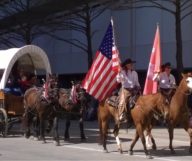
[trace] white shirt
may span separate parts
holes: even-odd
[[[163,72],[158,75],[155,75],[153,79],[154,81],[158,81],[159,83],[159,87],[162,88],[166,89],[174,87],[176,84],[176,82],[174,77],[171,73],[169,76],[166,72]]]
[[[138,79],[138,75],[136,71],[134,71],[128,70],[127,72],[124,70],[123,69],[120,73],[119,72],[117,76],[116,79],[117,77],[117,82],[121,83],[123,88],[134,88],[135,86],[140,87],[140,85]]]

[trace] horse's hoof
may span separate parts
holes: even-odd
[[[123,150],[122,149],[118,149],[118,151],[121,153],[119,154],[123,154]]]
[[[120,152],[121,155],[123,152],[121,143],[118,147],[118,151]]]
[[[56,146],[60,146],[60,142],[58,141],[54,141],[54,145]]]
[[[34,136],[30,136],[29,138],[30,140],[34,140]]]
[[[25,135],[23,136],[27,139],[31,138],[29,137],[31,136]]]
[[[157,148],[154,144],[152,147],[153,150],[157,150]]]
[[[45,145],[46,141],[44,137],[39,137],[39,140],[42,141],[43,145],[44,143]]]
[[[86,142],[88,140],[85,138],[81,138],[81,142]]]
[[[109,153],[107,149],[103,149],[104,154],[105,153]]]
[[[33,137],[33,138],[34,141],[38,141],[39,140],[38,137]]]
[[[150,144],[146,144],[147,148],[150,149],[152,148],[152,145]]]
[[[30,136],[26,136],[25,134],[25,138],[28,139],[30,138]]]
[[[189,153],[192,154],[192,148],[189,148]]]
[[[152,159],[154,158],[150,155],[146,155],[146,158],[148,159]]]
[[[50,133],[51,131],[51,129],[46,129],[46,131],[45,129],[46,133]]]
[[[68,142],[70,139],[68,138],[63,138],[65,139],[63,140]]]
[[[100,141],[98,144],[99,146],[103,145]]]
[[[30,137],[30,135],[25,133],[24,132],[24,137],[27,139],[31,138]]]
[[[64,135],[64,139],[67,140],[71,139],[70,138],[70,136],[68,135]]]
[[[171,149],[171,154],[175,154],[176,153],[175,150]]]
[[[133,155],[133,150],[130,150],[128,151],[129,155]]]
[[[46,140],[42,140],[42,144],[46,144]]]

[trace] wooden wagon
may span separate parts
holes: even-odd
[[[49,60],[45,52],[40,48],[34,45],[28,45],[20,48],[16,48],[5,50],[0,50],[0,133],[2,136],[6,136],[13,125],[14,123],[21,122],[22,116],[24,114],[23,95],[15,95],[15,93],[13,93],[7,92],[6,87],[7,89],[7,84],[11,75],[16,71],[20,69],[33,73],[37,75],[45,75],[52,72],[51,71]]]

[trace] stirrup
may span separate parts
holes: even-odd
[[[122,122],[127,122],[128,121],[125,114],[123,113],[122,113],[119,118],[119,120],[122,124]]]

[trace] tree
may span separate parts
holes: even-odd
[[[68,30],[80,32],[85,38],[87,42],[81,42],[78,38],[72,39],[66,39],[58,35],[54,34],[54,32],[47,32],[47,34],[54,38],[58,40],[64,41],[84,51],[87,55],[88,64],[88,68],[90,68],[92,64],[93,60],[92,38],[96,32],[97,31],[92,31],[92,29],[91,25],[94,20],[104,12],[111,3],[110,3],[106,1],[103,3],[96,2],[96,3],[90,2],[86,0],[82,1],[84,2],[80,7],[73,11],[69,13],[64,15],[65,16],[60,15],[56,17],[57,21],[52,21],[51,23],[55,22],[54,23],[51,28],[55,31],[59,31]]]
[[[9,22],[7,21],[11,21],[14,22],[8,26],[10,27],[1,29],[0,33],[1,35],[1,44],[2,44],[7,47],[14,46],[16,47],[18,43],[27,44],[31,44],[36,37],[41,35],[40,29],[42,24],[32,21],[30,15],[31,17],[31,9],[41,5],[43,1],[31,0],[13,0],[8,3],[8,4],[0,6],[2,16],[1,19],[4,19],[5,24]]]
[[[160,9],[165,11],[169,13],[174,16],[175,21],[175,25],[176,43],[176,55],[177,71],[179,75],[180,79],[181,78],[181,74],[183,71],[183,57],[182,34],[182,21],[187,17],[192,14],[192,1],[186,0],[127,0],[128,9],[129,8],[134,8],[132,7],[139,8],[144,8],[148,7]]]
[[[58,7],[58,2],[62,2],[59,0],[53,3],[53,0],[48,0],[53,4],[58,8],[54,10],[52,14],[48,13],[44,16],[46,17],[40,20],[31,13],[38,14],[33,11],[38,11],[39,6],[47,6],[49,5],[44,5],[45,1],[43,0],[14,0],[5,6],[0,6],[5,18],[6,16],[9,22],[11,17],[14,22],[14,27],[9,28],[5,28],[4,30],[0,32],[1,38],[1,44],[4,44],[6,46],[17,46],[17,42],[24,44],[31,44],[36,37],[43,35],[48,35],[58,40],[64,41],[77,47],[84,51],[87,55],[88,63],[88,68],[91,66],[92,62],[93,51],[92,46],[92,38],[95,32],[96,31],[92,31],[91,26],[92,22],[100,15],[103,13],[109,4],[108,0],[103,0],[96,2],[88,0],[82,0],[80,7],[75,7],[69,11],[64,8]],[[67,39],[60,36],[56,34],[55,35],[56,31],[65,31],[67,30],[76,31],[82,33],[85,38],[86,42],[82,42],[76,38],[74,39]],[[44,12],[52,8],[45,8],[41,7],[41,9],[45,9],[42,11]],[[64,5],[64,1],[60,5]]]

